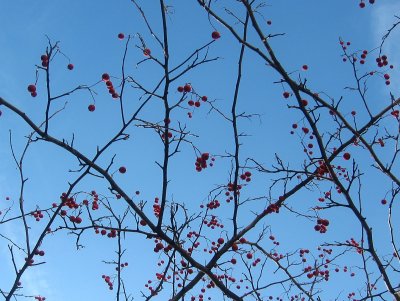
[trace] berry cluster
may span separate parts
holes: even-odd
[[[41,55],[41,59],[42,63],[41,62],[42,67],[43,67],[47,68],[49,63],[49,59],[48,55],[44,54],[45,55]]]
[[[159,198],[156,197],[154,201],[153,208],[154,215],[157,217],[159,217],[160,212],[161,210],[161,206],[159,204]]]
[[[118,93],[116,93],[115,89],[114,89],[112,81],[110,79],[110,75],[108,73],[104,73],[103,75],[102,73],[102,79],[105,83],[110,95],[115,99],[118,99],[119,97]]]
[[[209,158],[209,153],[204,153],[200,155],[202,156],[196,158],[195,167],[196,171],[201,172],[203,168],[204,169],[208,167],[207,162]],[[210,166],[212,166],[211,163]]]
[[[240,176],[241,179],[247,181],[245,182],[250,182],[251,180],[251,174],[252,176],[251,172],[247,171],[241,175]]]
[[[28,93],[29,91],[32,97],[36,97],[37,95],[37,91],[36,91],[37,89],[35,84],[31,84],[27,86]]]
[[[71,215],[69,218],[70,221],[74,223],[79,224],[82,222],[82,218],[80,216],[76,216],[76,217]]]
[[[34,253],[34,255],[43,256],[45,255],[45,252],[42,250],[36,249]]]
[[[326,233],[327,229],[327,228],[329,225],[329,220],[325,219],[319,219],[321,218],[317,219],[317,225],[314,226],[315,231],[322,233]]]
[[[363,253],[363,249],[361,248],[359,243],[354,240],[354,238],[349,239],[351,240],[346,240],[346,244],[347,243],[350,245],[355,247],[356,251],[358,254],[362,254]]]
[[[102,277],[104,280],[108,285],[110,290],[113,290],[113,284],[111,280],[110,276],[102,275]]]
[[[183,93],[188,93],[192,91],[192,88],[190,84],[187,83],[183,86],[179,86],[177,89],[178,92]]]
[[[31,213],[31,215],[36,219],[34,220],[39,221],[43,218],[43,214],[42,214],[41,210],[37,210]]]
[[[206,207],[211,210],[213,209],[217,209],[221,205],[219,201],[217,200],[213,200],[211,201],[208,203],[207,203]]]
[[[224,225],[219,223],[219,222],[216,216],[212,215],[210,220],[206,220],[206,218],[203,222],[203,224],[204,224],[208,227],[212,229],[214,229],[219,227],[220,228],[224,228]]]
[[[360,8],[364,8],[366,5],[366,3],[362,0],[361,1],[359,4],[359,6]],[[375,2],[375,0],[369,0],[368,1],[370,4],[374,4]]]

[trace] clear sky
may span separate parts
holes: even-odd
[[[16,0],[1,3],[0,16],[2,27],[0,35],[0,96],[19,107],[38,123],[44,120],[45,73],[38,72],[38,97],[32,98],[26,90],[27,85],[35,82],[35,64],[40,64],[40,57],[46,50],[48,36],[54,44],[58,40],[62,53],[54,60],[52,81],[54,94],[63,93],[81,84],[92,85],[101,80],[104,71],[115,77],[116,84],[121,74],[121,63],[127,35],[132,35],[126,67],[127,73],[151,88],[161,76],[161,69],[149,63],[136,64],[145,58],[136,45],[140,45],[139,34],[144,38],[153,55],[162,59],[162,51],[149,34],[133,4],[127,0],[113,1],[43,0],[39,2]],[[363,110],[344,87],[354,83],[349,65],[342,62],[339,38],[350,42],[352,50],[371,50],[380,44],[381,37],[395,21],[394,15],[400,13],[400,3],[395,0],[377,0],[375,5],[360,9],[356,0],[324,1],[270,0],[262,10],[267,21],[272,19],[271,33],[286,33],[271,42],[278,56],[288,70],[308,79],[309,87],[337,99],[344,95],[343,110],[348,114],[353,110]],[[299,168],[305,157],[297,135],[290,135],[292,123],[303,123],[298,112],[287,109],[282,96],[284,86],[272,83],[281,80],[255,55],[247,50],[242,84],[237,111],[260,115],[239,121],[239,131],[249,135],[242,138],[241,166],[250,157],[270,167],[276,153]],[[86,232],[81,239],[86,248],[75,251],[75,236],[63,231],[51,235],[44,243],[46,264],[30,269],[23,278],[24,292],[28,295],[44,295],[49,300],[111,300],[112,293],[101,278],[101,274],[114,274],[113,268],[101,261],[115,260],[116,241]],[[170,99],[179,98],[176,86],[190,83],[202,95],[207,95],[222,112],[229,114],[234,88],[239,45],[217,21],[209,22],[205,13],[194,0],[170,0],[168,19],[171,65],[175,65],[194,50],[210,41],[214,26],[223,36],[211,45],[208,56],[221,59],[198,67],[171,86]],[[178,126],[178,120],[194,134],[190,139],[201,151],[215,155],[215,166],[199,173],[194,170],[195,155],[190,144],[183,144],[181,153],[171,160],[171,179],[168,198],[187,205],[191,212],[196,212],[214,187],[228,183],[231,162],[223,156],[233,152],[232,128],[221,116],[204,103],[189,120],[184,109],[172,117],[172,126]],[[55,103],[55,108],[60,108],[67,102],[67,108],[52,123],[50,134],[69,140],[75,133],[75,146],[90,157],[94,155],[98,145],[102,146],[121,125],[118,102],[109,97],[104,84],[94,85],[96,110],[90,113],[87,108],[94,101],[88,92],[80,91]],[[151,205],[154,197],[160,197],[161,172],[155,162],[162,160],[162,145],[154,130],[133,126],[128,132],[131,136],[130,141],[115,145],[100,162],[105,167],[113,154],[118,153],[113,170],[124,164],[128,173],[114,176],[132,197],[138,189],[141,195],[133,197],[135,201],[146,200]],[[44,143],[34,143],[27,155],[24,167],[28,180],[25,194],[26,206],[33,210],[36,205],[47,209],[77,175],[67,171],[77,168],[76,160],[62,150]],[[325,214],[333,222],[325,237],[313,231],[314,222],[295,218],[287,213],[271,218],[272,232],[283,243],[282,252],[307,247],[314,249],[325,240],[345,240],[351,237],[360,238],[360,230],[346,211],[333,210]],[[2,211],[18,199],[19,179],[8,141],[11,128],[16,153],[20,154],[24,145],[23,136],[29,133],[28,127],[9,111],[0,108],[0,207]],[[129,265],[124,272],[127,286],[137,301],[147,279],[154,279],[159,255],[152,252],[153,243],[140,236],[132,236],[125,244],[127,251],[125,258]],[[365,207],[375,228],[383,233],[382,240],[386,238],[386,208],[377,205],[391,186],[373,175],[365,179],[364,194],[373,205]],[[383,80],[371,81],[370,97],[373,109],[382,107],[381,99],[387,101],[389,92],[398,93],[399,71],[393,69],[391,87],[385,86]],[[0,239],[0,288],[8,288],[13,274],[6,240]],[[267,196],[271,178],[255,171],[251,184],[245,192],[245,197]],[[307,208],[317,205],[318,191],[307,191],[293,198],[292,208],[307,212]],[[344,287],[340,300],[363,279],[342,274],[332,276],[331,285]],[[400,34],[396,31],[383,49],[394,66],[399,66]],[[140,1],[152,26],[160,33],[159,1]],[[18,242],[23,241],[21,223],[0,224],[0,233]],[[104,181],[91,177],[76,189],[109,195]],[[163,120],[162,103],[152,102],[143,112],[141,118],[157,122]],[[130,88],[125,97],[128,115],[138,107],[140,92]],[[251,211],[263,208],[257,204],[244,209],[242,218],[243,224],[252,217]],[[365,152],[353,150],[360,162],[370,157]],[[328,284],[323,301],[337,296],[330,293]],[[37,234],[41,228],[31,219],[32,231]],[[225,204],[221,217],[228,217],[229,207]],[[281,222],[285,214],[291,217],[289,225]],[[382,244],[382,254],[390,251],[390,246]],[[117,33],[125,33],[125,40],[118,40]],[[305,63],[310,67],[307,71],[300,70]],[[75,65],[72,71],[67,70],[68,63]],[[280,193],[278,189],[273,191],[275,199]],[[249,38],[256,39],[253,32]],[[16,261],[22,263],[23,256]]]

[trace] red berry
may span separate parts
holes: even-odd
[[[289,92],[285,91],[283,94],[284,99],[285,98],[289,98],[290,94]]]
[[[349,160],[351,156],[349,153],[345,153],[344,152],[343,157],[345,160]]]
[[[70,63],[70,64],[67,65],[67,67],[69,70],[73,70],[74,66],[74,65]]]
[[[32,98],[33,97],[36,97],[37,96],[37,92],[35,91],[31,93]]]
[[[95,105],[94,104],[90,104],[88,107],[88,110],[91,112],[95,111]]]
[[[303,65],[302,68],[304,70],[308,70],[308,66],[307,65]]]
[[[118,36],[118,37],[120,40],[124,39],[124,34],[123,33],[119,33]]]
[[[103,81],[107,81],[111,78],[110,77],[108,73],[104,73],[103,75],[102,73],[102,79]]]
[[[30,93],[37,91],[36,90],[36,86],[33,84],[32,84],[27,87],[29,88],[27,88]]]
[[[150,56],[151,54],[151,50],[149,48],[145,48],[143,51],[143,54],[146,56]]]
[[[201,98],[203,102],[206,102],[208,98],[206,97],[208,96],[202,96],[202,98]]]
[[[122,166],[119,168],[119,172],[123,174],[126,173],[126,167]]]
[[[214,40],[216,40],[220,38],[221,36],[219,32],[217,31],[212,32],[212,35],[211,35]]]
[[[190,84],[185,84],[183,88],[183,91],[186,92],[191,92],[192,88]]]
[[[145,220],[141,220],[140,223],[140,225],[145,226],[147,225],[147,222]]]
[[[218,241],[218,242],[221,246],[224,242],[224,239],[223,238],[219,238]]]
[[[365,7],[365,3],[364,2],[360,2],[359,6],[360,8],[364,8]]]
[[[178,92],[182,93],[184,90],[185,89],[181,86],[180,85],[177,89]]]
[[[252,259],[253,258],[253,254],[251,253],[247,253],[246,256],[248,259]]]
[[[388,200],[385,199],[381,200],[381,204],[384,205],[388,204],[387,203],[387,201]]]

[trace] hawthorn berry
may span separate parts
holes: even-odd
[[[343,158],[346,160],[349,160],[351,157],[350,153],[347,153],[347,152],[343,154]]]
[[[108,73],[103,73],[102,76],[102,80],[105,81],[109,81],[110,77]],[[107,85],[108,87],[108,84]]]
[[[70,63],[70,64],[67,65],[67,67],[69,70],[73,70],[74,69],[74,65]]]
[[[127,169],[126,171],[126,167],[122,166],[119,168],[119,172],[123,174],[126,173]]]
[[[143,54],[146,56],[150,56],[151,54],[151,50],[149,48],[145,48],[143,51]]]
[[[213,33],[212,31],[211,37],[212,35],[212,39],[216,40],[220,38],[221,36],[219,32],[218,31],[214,31]]]
[[[120,33],[119,32],[118,37],[120,40],[124,39],[124,37],[125,37],[123,33]]]
[[[382,205],[386,205],[387,204],[387,200],[386,199],[382,199],[381,202]]]
[[[283,97],[285,98],[289,98],[290,94],[290,93],[286,91],[284,92],[283,93]]]
[[[91,112],[95,111],[95,105],[94,104],[90,104],[88,107],[88,110]]]
[[[185,84],[183,88],[183,91],[187,93],[187,92],[191,92],[192,88],[190,84]]]
[[[30,84],[27,89],[28,89],[28,92],[32,93],[36,91],[36,86],[34,84]]]

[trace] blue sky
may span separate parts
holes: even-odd
[[[38,123],[43,120],[44,98],[44,74],[40,74],[38,82],[38,98],[32,98],[26,90],[27,85],[35,82],[35,68],[47,45],[46,35],[54,42],[59,40],[62,53],[54,60],[52,81],[55,95],[81,84],[92,85],[99,81],[105,71],[118,78],[126,39],[118,41],[117,33],[133,36],[127,60],[127,72],[146,85],[152,86],[160,76],[160,69],[148,63],[136,65],[145,57],[135,45],[140,45],[137,33],[142,35],[155,57],[162,58],[162,53],[148,33],[139,15],[130,1],[44,1],[37,3],[18,0],[3,3],[0,12],[3,28],[0,37],[0,95],[19,107]],[[286,35],[274,38],[272,44],[286,69],[307,78],[309,87],[337,98],[345,96],[344,111],[361,110],[360,105],[352,102],[352,95],[343,89],[352,79],[350,67],[342,62],[339,38],[351,42],[353,50],[372,49],[379,45],[381,37],[396,19],[392,16],[400,11],[400,4],[393,0],[381,1],[360,10],[357,1],[285,1],[269,1],[263,10],[266,18],[272,20],[271,32]],[[283,86],[271,83],[281,79],[252,53],[247,50],[244,77],[237,110],[261,116],[240,120],[239,129],[249,135],[242,138],[242,165],[249,156],[267,165],[272,164],[275,152],[298,168],[305,158],[299,140],[289,134],[292,123],[301,122],[299,113],[287,109],[282,98]],[[96,236],[89,231],[84,236],[85,248],[75,251],[74,236],[64,232],[55,234],[44,242],[46,264],[29,270],[23,278],[25,293],[29,295],[41,294],[49,300],[110,300],[112,296],[101,278],[101,274],[113,274],[112,268],[100,261],[114,260],[115,240]],[[176,64],[195,49],[209,41],[214,26],[223,36],[210,47],[209,57],[221,57],[218,61],[200,67],[171,86],[171,99],[181,96],[174,88],[189,81],[200,94],[208,96],[224,112],[228,113],[232,99],[239,45],[220,24],[214,21],[210,24],[205,14],[193,0],[167,2],[171,5],[169,18],[171,65]],[[190,145],[184,145],[180,154],[172,159],[169,198],[185,204],[194,213],[215,186],[228,183],[231,162],[221,157],[234,150],[231,127],[215,112],[210,113],[206,104],[195,111],[192,119],[188,119],[184,110],[174,115],[173,124],[180,120],[198,137],[191,138],[200,149],[216,156],[215,166],[199,174],[194,169],[195,155]],[[110,98],[101,82],[95,86],[96,112],[88,113],[87,106],[93,102],[89,93],[81,91],[56,103],[54,107],[61,108],[67,100],[67,109],[51,123],[51,134],[68,140],[75,133],[75,146],[90,156],[94,154],[97,145],[103,145],[119,127],[118,103]],[[122,164],[129,170],[125,175],[115,174],[116,178],[131,196],[140,189],[139,198],[151,202],[160,192],[161,172],[154,162],[162,159],[161,144],[153,130],[134,127],[129,130],[132,140],[115,145],[100,162],[105,166],[113,154],[117,153],[115,169]],[[31,148],[24,166],[27,176],[26,203],[47,208],[77,175],[66,172],[76,167],[76,160],[56,147],[36,142]],[[353,228],[354,220],[345,212],[333,210],[325,215],[334,222],[324,237],[312,231],[313,223],[291,217],[289,225],[282,225],[281,218],[287,213],[271,218],[272,231],[287,249],[295,249],[300,246],[314,248],[324,240],[347,239],[360,233]],[[0,211],[7,207],[6,195],[16,202],[18,197],[18,177],[8,143],[8,130],[12,129],[15,150],[20,154],[24,142],[21,138],[29,132],[27,126],[10,112],[2,109],[0,131]],[[126,241],[127,255],[126,281],[135,297],[139,297],[146,281],[154,278],[158,255],[151,252],[153,243],[141,237],[135,236]],[[388,88],[379,79],[371,83],[370,98],[378,110],[391,91],[396,92],[400,83],[398,70],[392,73],[392,85]],[[390,187],[368,168],[373,176],[365,179],[365,194],[375,204]],[[246,192],[247,197],[265,196],[272,179],[258,172]],[[369,205],[365,207],[376,230],[386,234],[386,207]],[[159,9],[157,1],[140,1],[156,32],[160,32]],[[395,32],[383,49],[395,66],[399,66],[399,33]],[[315,192],[301,192],[290,204],[296,208],[311,207],[319,193]],[[157,123],[163,119],[162,104],[153,101],[143,112],[143,117]],[[90,178],[77,189],[108,194],[107,187],[100,179]],[[19,242],[23,229],[17,224],[0,225],[0,232]],[[126,95],[127,112],[134,112],[140,93],[132,89]],[[333,277],[332,284],[343,286],[343,299],[354,284],[346,277]],[[5,240],[0,240],[1,261],[10,262]],[[250,211],[262,208],[255,204],[242,214],[243,225],[251,216]],[[360,162],[368,161],[368,154],[353,150]],[[0,280],[0,287],[7,287],[12,278],[2,276]],[[2,275],[10,275],[12,266],[8,265],[0,270]],[[31,220],[33,234],[41,229]],[[376,183],[386,188],[378,191],[371,183]],[[74,63],[74,70],[67,71],[67,63]],[[302,64],[310,66],[307,72],[301,71]],[[383,243],[382,254],[391,250]],[[328,289],[324,297],[333,298]]]

